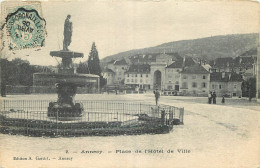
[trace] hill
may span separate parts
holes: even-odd
[[[155,53],[164,53],[162,52],[170,53],[177,52],[182,56],[187,55],[185,56],[190,56],[194,58],[203,58],[208,60],[212,60],[219,57],[236,57],[253,48],[256,48],[258,43],[258,36],[257,32],[252,34],[241,34],[227,35],[215,36],[197,39],[177,41],[170,42],[161,44],[157,46],[146,48],[127,51],[105,57],[102,61],[103,63],[111,61],[112,59],[116,60],[117,59],[127,58],[134,55],[138,54]]]

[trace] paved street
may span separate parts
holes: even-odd
[[[260,130],[259,124],[260,114],[257,110],[260,107],[258,103],[252,102],[250,103],[245,100],[237,99],[226,99],[227,103],[223,105],[217,102],[217,105],[207,104],[207,98],[195,97],[161,96],[159,103],[171,105],[179,107],[184,107],[185,111],[184,120],[184,125],[176,126],[170,134],[154,135],[96,137],[60,138],[42,138],[8,135],[1,135],[1,149],[8,154],[3,156],[1,165],[4,165],[11,161],[17,166],[24,167],[28,167],[28,161],[13,161],[13,156],[50,156],[54,157],[63,156],[69,156],[73,157],[73,161],[56,161],[60,166],[71,167],[78,162],[82,162],[82,167],[98,167],[99,164],[104,163],[109,167],[113,162],[113,167],[128,167],[143,165],[145,167],[214,167],[258,167],[260,164],[260,160],[259,156],[260,150],[258,146],[260,138],[259,134]],[[155,103],[153,94],[149,93],[147,94],[109,95],[105,94],[101,95],[77,95],[76,99],[103,100],[128,101]],[[26,95],[21,96],[9,96],[5,99],[11,99],[15,100],[20,99],[56,99],[55,95]],[[81,154],[82,150],[102,150],[103,154]],[[38,161],[47,167],[55,167],[52,162],[44,161]],[[125,153],[115,152],[118,150],[128,150],[132,153]],[[66,154],[64,150],[69,150],[71,154]],[[167,153],[168,149],[174,151],[173,153]],[[142,153],[135,153],[135,150],[140,150]],[[94,163],[89,161],[95,159]],[[158,151],[163,149],[163,153]],[[34,166],[35,162],[29,166]],[[185,151],[191,151],[186,154]]]

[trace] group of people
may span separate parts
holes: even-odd
[[[211,90],[208,95],[208,103],[211,104],[216,104],[216,98],[217,96],[214,90],[213,93]],[[157,88],[154,92],[156,105],[157,106],[159,101],[160,93],[158,89]],[[222,98],[221,103],[225,103],[225,98],[223,94]]]
[[[210,104],[214,103],[212,104],[216,104],[216,96],[217,98],[215,91],[211,92],[211,90],[208,95],[208,103]],[[223,105],[225,102],[225,97],[223,94],[221,102]]]
[[[211,92],[211,90],[208,95],[208,103],[210,104],[214,103],[212,104],[216,104],[216,96],[217,98],[215,91]]]

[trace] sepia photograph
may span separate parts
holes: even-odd
[[[186,168],[260,168],[260,47],[259,43],[260,21],[260,1],[240,0],[93,0],[74,1],[70,0],[39,0],[33,1],[1,0],[0,42],[0,168],[120,168],[124,167],[135,168],[157,168],[161,167]]]

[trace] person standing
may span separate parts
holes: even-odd
[[[212,95],[213,103],[214,104],[216,104],[216,95],[215,90]]]
[[[208,104],[211,104],[212,100],[212,92],[210,91],[208,95]]]
[[[222,102],[223,105],[225,102],[225,98],[223,94],[222,99],[221,103]]]
[[[155,96],[156,106],[158,105],[158,101],[159,101],[160,94],[157,88],[156,91],[154,91]]]

